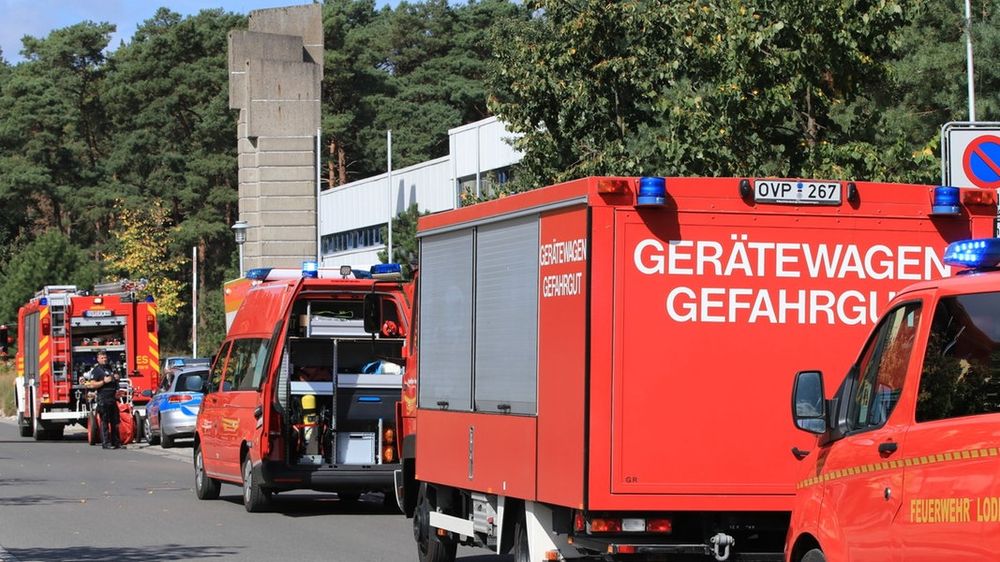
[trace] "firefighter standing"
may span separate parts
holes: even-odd
[[[92,380],[85,383],[86,388],[96,390],[98,413],[100,417],[100,422],[102,445],[104,449],[112,448],[117,449],[122,448],[119,431],[120,417],[116,397],[118,382],[117,376],[113,374],[107,364],[108,357],[106,351],[102,350],[97,353],[97,364],[91,372]]]

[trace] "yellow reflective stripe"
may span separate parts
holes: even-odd
[[[158,339],[155,333],[149,333],[149,338],[153,345],[158,345]]]
[[[46,307],[42,307],[40,310],[39,314],[39,318],[42,319],[49,315],[49,309]]]
[[[983,458],[1000,456],[1000,449],[991,446],[991,448],[975,449],[938,453],[924,456],[901,459],[838,469],[802,480],[796,484],[796,489],[801,489],[850,476],[899,469],[899,468]]]

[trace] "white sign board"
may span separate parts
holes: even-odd
[[[959,187],[975,187],[989,189],[1000,188],[1000,123],[987,123],[948,123],[942,129],[942,184]]]

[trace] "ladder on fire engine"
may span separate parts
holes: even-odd
[[[48,304],[50,317],[51,357],[52,372],[54,381],[65,381],[67,376],[70,356],[70,336],[67,326],[67,314],[71,298],[76,292],[76,286],[50,286],[44,288],[43,292]]]

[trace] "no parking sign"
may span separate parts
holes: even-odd
[[[942,129],[942,167],[943,185],[992,189],[1000,188],[1000,123],[969,123],[948,123]]]

